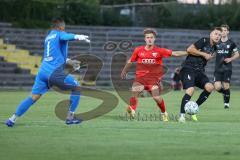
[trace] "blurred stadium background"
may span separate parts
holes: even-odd
[[[143,44],[143,40],[142,31],[144,27],[155,27],[159,33],[157,43],[158,45],[175,50],[185,50],[189,45],[203,36],[208,36],[209,28],[225,23],[229,24],[231,28],[231,37],[239,46],[240,40],[239,24],[240,18],[239,5],[237,0],[191,0],[177,0],[122,0],[118,1],[104,0],[79,0],[75,1],[67,0],[1,0],[0,3],[0,54],[1,58],[0,67],[0,86],[3,88],[12,88],[17,87],[24,88],[29,87],[33,84],[34,78],[40,64],[43,51],[43,44],[44,38],[47,33],[51,19],[58,16],[63,17],[68,25],[65,31],[76,33],[83,33],[89,35],[92,41],[91,45],[75,42],[70,42],[69,54],[71,57],[76,55],[87,54],[96,55],[102,59],[104,64],[96,83],[99,86],[111,86],[110,75],[110,68],[112,56],[118,52],[122,52],[129,56],[135,46]],[[104,46],[109,40],[117,44],[122,41],[132,42],[133,46],[124,50],[118,49],[111,51],[104,50]],[[165,65],[169,68],[169,72],[164,77],[166,81],[170,81],[170,76],[176,67],[180,66],[183,59],[172,59],[165,59]],[[232,84],[239,87],[239,72],[240,62],[235,60],[233,69]],[[207,73],[212,79],[214,67],[213,60],[208,64]],[[119,64],[115,64],[117,69]]]

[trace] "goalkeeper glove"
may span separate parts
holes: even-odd
[[[75,34],[74,39],[81,41],[79,40],[84,40],[85,42],[90,43],[90,40],[88,38],[90,37],[86,35],[76,35]]]

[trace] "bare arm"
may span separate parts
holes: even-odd
[[[187,48],[187,52],[192,55],[197,56],[201,56],[205,58],[207,60],[211,59],[212,57],[213,59],[213,56],[204,52],[200,51],[192,44],[193,45],[191,45]]]
[[[227,58],[223,60],[227,63],[229,63],[234,60],[238,58],[239,56],[239,52],[235,52],[231,58]]]
[[[121,78],[124,79],[126,78],[126,75],[130,68],[132,64],[133,63],[129,60],[131,59],[129,59],[123,69],[121,73]]]
[[[189,54],[185,51],[173,51],[172,54],[172,56],[176,57],[185,56]]]

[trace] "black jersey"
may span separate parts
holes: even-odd
[[[178,82],[182,79],[180,77],[180,73],[176,73],[176,71],[173,76],[173,80],[176,82]]]
[[[238,49],[236,45],[232,40],[229,39],[225,42],[220,42],[216,45],[217,51],[216,50],[217,55],[216,53],[215,71],[219,72],[230,71],[232,70],[232,65],[231,61],[230,63],[225,63],[224,60],[225,58],[229,58],[232,57],[233,54],[238,51]]]
[[[189,68],[194,70],[205,71],[205,67],[207,63],[207,61],[204,57],[200,56],[191,55],[189,54],[186,58],[182,65],[183,68]],[[208,54],[214,54],[212,53],[216,52],[216,45],[211,46],[210,42],[210,38],[202,38],[200,39],[194,43],[194,45],[196,48],[197,49]]]

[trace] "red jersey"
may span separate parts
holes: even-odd
[[[149,79],[149,75],[151,77],[159,77],[159,79],[161,78],[163,74],[162,67],[162,58],[166,58],[171,56],[173,51],[165,48],[162,48],[155,46],[150,50],[146,50],[145,47],[146,46],[140,46],[136,48],[135,49],[130,59],[131,62],[137,62],[136,73],[136,77],[138,77],[147,76]]]

